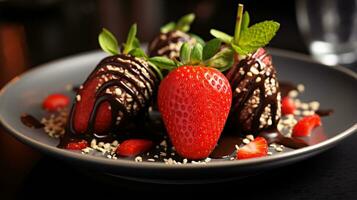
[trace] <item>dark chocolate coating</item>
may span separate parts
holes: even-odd
[[[236,130],[236,132],[243,134],[250,134],[257,135],[263,130],[276,129],[281,115],[281,97],[275,69],[272,64],[271,56],[267,53],[265,49],[261,48],[254,53],[249,55],[245,58],[241,59],[236,58],[236,60],[233,66],[226,74],[227,79],[229,80],[232,88],[233,94],[231,111],[228,120],[228,127]]]
[[[159,80],[157,73],[146,61],[129,55],[120,54],[104,58],[89,76],[83,85],[95,78],[99,78],[99,83],[95,91],[95,102],[90,115],[88,122],[87,130],[83,133],[78,134],[74,127],[76,110],[76,102],[74,103],[68,120],[66,133],[62,139],[60,146],[64,146],[74,139],[85,139],[89,141],[94,138],[100,139],[106,137],[110,137],[118,127],[124,126],[126,122],[136,116],[143,111],[146,112],[152,99],[158,88]],[[100,135],[100,137],[96,135],[94,125],[99,107],[104,102],[108,102],[110,106],[111,117],[112,121],[109,130],[106,131],[108,135]],[[80,89],[77,94],[81,94],[81,89]]]
[[[186,42],[190,42],[188,43],[193,44],[197,41],[196,40],[186,33],[178,30],[174,30],[166,33],[161,33],[156,37],[149,43],[148,52],[148,53],[150,57],[157,56],[165,56],[171,59],[179,59],[179,55],[180,49],[183,43]]]

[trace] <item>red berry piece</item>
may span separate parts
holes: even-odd
[[[296,107],[292,99],[288,97],[284,97],[282,100],[282,115],[284,115],[293,114],[296,109]]]
[[[70,102],[70,100],[68,96],[62,94],[56,93],[54,94],[50,94],[52,95],[47,96],[43,102],[42,106],[45,110],[52,111],[57,111],[57,110],[68,106]]]
[[[80,150],[85,148],[88,147],[88,142],[84,140],[80,140],[82,141],[75,142],[71,142],[67,144],[66,149],[71,150]]]
[[[124,157],[129,157],[136,156],[142,153],[144,153],[151,149],[152,145],[153,147],[153,142],[149,140],[143,139],[128,139],[121,143],[117,149],[116,150],[116,154],[117,154]]]
[[[237,159],[247,159],[252,158],[263,157],[267,155],[268,151],[268,144],[266,140],[262,137],[256,137],[255,140],[247,144],[239,149],[236,156],[237,156]]]
[[[303,117],[305,118],[300,119],[293,129],[292,134],[293,137],[300,137],[309,136],[314,128],[321,125],[321,120],[319,115],[314,114],[314,115]]]

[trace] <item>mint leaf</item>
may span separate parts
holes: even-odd
[[[198,43],[196,44],[195,44],[192,50],[190,57],[190,62],[191,64],[195,64],[200,63],[202,59],[203,49],[202,45]]]
[[[246,55],[250,53],[251,52],[245,49],[243,49],[239,46],[232,43],[231,45],[234,50],[240,55]]]
[[[227,44],[230,44],[232,42],[233,38],[233,37],[225,33],[215,29],[211,29],[210,31],[211,35],[212,35],[217,38],[221,40],[223,42]]]
[[[103,51],[104,51],[110,54],[114,55],[119,53],[118,43],[114,35],[108,30],[104,28],[103,28],[101,33],[99,34],[98,39],[100,45]]]
[[[166,33],[171,31],[175,29],[176,25],[176,23],[174,22],[170,22],[166,24],[160,28],[160,32],[162,33]]]
[[[268,44],[273,37],[274,37],[280,26],[280,24],[274,21],[266,21],[255,24],[242,32],[238,43],[239,48],[244,52],[252,53],[253,52],[258,49],[258,48],[263,47]],[[232,47],[235,49],[237,48]]]
[[[205,62],[206,65],[211,67],[218,68],[228,68],[232,66],[234,61],[234,52],[232,49],[227,47],[227,48],[222,49],[221,51],[216,54],[211,58]]]
[[[176,67],[177,66],[175,62],[170,59],[166,57],[161,56],[157,56],[155,57],[149,58],[148,61],[152,63],[161,69],[166,69],[170,70]]]
[[[126,54],[127,54],[131,51],[133,47],[133,43],[137,32],[137,25],[135,24],[133,24],[130,29],[127,37],[126,43],[124,45],[124,49],[123,53]]]
[[[213,39],[207,42],[203,49],[203,58],[201,59],[206,60],[210,58],[215,55],[218,51],[221,45],[221,40],[216,38],[214,39]]]
[[[248,29],[250,21],[250,17],[248,12],[246,11],[245,11],[243,16],[241,28],[241,31],[246,31],[244,30]]]
[[[133,41],[132,48],[141,48],[141,46],[140,42],[136,36]]]
[[[189,31],[190,27],[190,26],[194,20],[195,19],[195,15],[193,13],[189,13],[191,14],[188,14],[180,18],[177,23],[175,28],[176,30],[180,30],[184,32],[185,32]]]
[[[135,57],[144,58],[148,58],[148,57],[144,51],[145,50],[143,50],[140,48],[135,48],[131,50],[128,54],[129,54]]]
[[[190,59],[191,49],[190,45],[187,42],[185,43],[181,46],[180,53],[180,61],[183,63],[188,63]]]

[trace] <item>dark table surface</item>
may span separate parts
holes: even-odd
[[[289,199],[357,199],[357,134],[352,135],[333,148],[321,154],[295,164],[273,170],[254,176],[230,182],[198,185],[163,185],[140,183],[92,175],[82,169],[74,167],[70,164],[42,154],[20,143],[0,128],[0,199],[29,199],[45,196],[44,190],[59,198],[71,198],[75,196],[83,198],[98,196],[103,197],[109,195],[119,198],[134,196],[149,196],[165,198],[169,198],[173,195],[185,198],[189,194],[202,195],[206,193],[215,193],[223,195],[230,195],[234,198]],[[0,3],[0,87],[15,76],[39,64],[68,55],[98,48],[96,41],[96,35],[102,26],[110,27],[115,32],[122,34],[130,24],[121,19],[119,15],[115,15],[114,7],[126,7],[112,1],[92,1],[55,1],[51,4],[39,4],[34,6],[27,3],[22,4]],[[281,22],[282,28],[270,46],[304,53],[308,53],[296,26],[294,4],[288,1],[283,5],[274,2],[264,3],[260,1],[243,1],[247,6],[257,21],[264,19],[268,16]],[[198,20],[192,31],[198,33],[207,33],[211,23],[215,27],[225,30],[230,30],[234,23],[233,21],[235,9],[230,1],[183,1],[186,6],[171,4],[158,0],[147,1],[161,4],[161,9],[166,8],[173,12],[160,12],[151,7],[151,12],[157,12],[161,22],[174,19],[193,8],[198,11],[212,7],[218,10],[229,10],[229,12],[214,12],[209,15],[202,15],[206,20]],[[135,16],[143,13],[135,9],[129,19],[139,19],[139,27],[143,27],[144,41],[151,38],[159,26],[157,23],[150,27],[146,27],[144,17]],[[150,11],[150,3],[143,6]],[[205,38],[210,37],[206,34],[202,34]],[[357,65],[351,67],[356,71]],[[285,7],[284,11],[278,8]],[[154,21],[156,18],[147,18]],[[149,11],[148,16],[152,16]]]

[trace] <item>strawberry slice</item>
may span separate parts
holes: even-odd
[[[268,151],[268,144],[266,140],[262,137],[256,137],[255,140],[244,146],[239,149],[236,156],[238,160],[239,159],[246,159],[250,158],[263,157],[267,155]]]
[[[84,140],[80,140],[82,141],[75,142],[71,142],[67,144],[66,149],[71,150],[80,150],[85,148],[88,147],[88,142]]]
[[[57,93],[49,95],[45,98],[42,104],[42,106],[45,110],[52,111],[56,111],[61,108],[63,108],[69,105],[70,101],[69,97],[68,97],[65,95]]]
[[[284,97],[282,100],[282,105],[281,112],[282,110],[282,115],[293,114],[296,109],[296,107],[292,99],[288,97]]]
[[[293,129],[292,134],[293,137],[302,137],[309,136],[312,130],[316,127],[321,125],[321,120],[319,115],[314,114],[314,115],[303,117],[305,118],[300,119]]]
[[[149,140],[143,139],[129,139],[127,140],[126,140],[122,143],[119,146],[116,150],[116,154],[117,154],[124,157],[129,157],[136,156],[149,150],[153,146],[153,142]]]

